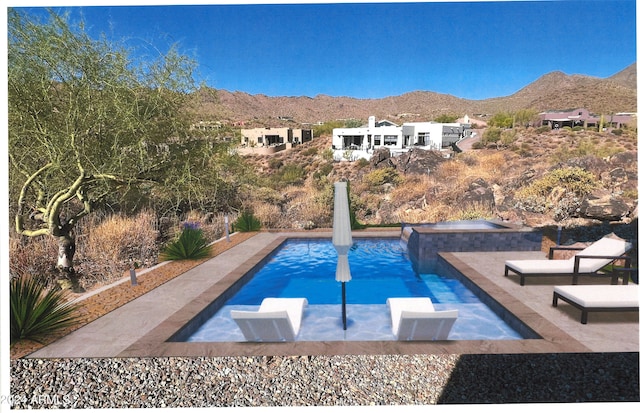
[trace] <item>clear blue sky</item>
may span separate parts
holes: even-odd
[[[558,70],[568,74],[581,74],[599,77],[609,77],[636,61],[636,0],[581,0],[577,1],[539,1],[376,3],[185,5],[127,6],[54,8],[58,11],[70,10],[73,20],[84,19],[91,34],[96,36],[102,32],[114,40],[125,39],[134,47],[148,43],[164,51],[169,43],[180,42],[182,52],[195,58],[199,63],[199,78],[214,88],[273,96],[315,96],[319,94],[360,98],[382,98],[418,90],[438,92],[470,99],[481,99],[510,95],[547,73]]]

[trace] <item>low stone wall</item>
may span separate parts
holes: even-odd
[[[243,147],[237,149],[238,153],[242,155],[270,155],[290,148],[292,146],[284,143],[280,145],[275,145],[264,147]]]

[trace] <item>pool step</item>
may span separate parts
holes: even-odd
[[[437,274],[420,274],[419,277],[427,286],[432,293],[435,302],[450,303],[460,303],[462,302],[456,293],[453,292],[443,281]]]

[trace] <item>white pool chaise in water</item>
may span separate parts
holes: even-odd
[[[238,326],[248,341],[269,342],[293,341],[299,333],[304,309],[307,304],[307,298],[265,298],[257,311],[241,311],[237,310],[231,311],[231,316]]]
[[[414,297],[410,298],[390,298],[386,300],[391,313],[392,325],[392,331],[395,337],[399,340],[446,340],[452,327],[458,316],[458,310],[436,311],[429,297]]]

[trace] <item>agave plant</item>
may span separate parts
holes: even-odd
[[[160,260],[173,260],[196,259],[206,258],[210,255],[212,247],[208,243],[202,230],[197,223],[189,222],[185,223],[179,237],[174,241],[166,246],[159,256]]]
[[[11,344],[23,339],[29,339],[42,343],[46,336],[69,326],[76,322],[79,316],[75,313],[79,306],[66,300],[67,292],[63,290],[47,289],[44,284],[29,276],[23,276],[11,279],[10,284],[10,338]]]
[[[237,219],[234,225],[234,230],[241,232],[249,232],[256,231],[260,230],[261,224],[259,220],[251,211],[245,210]]]

